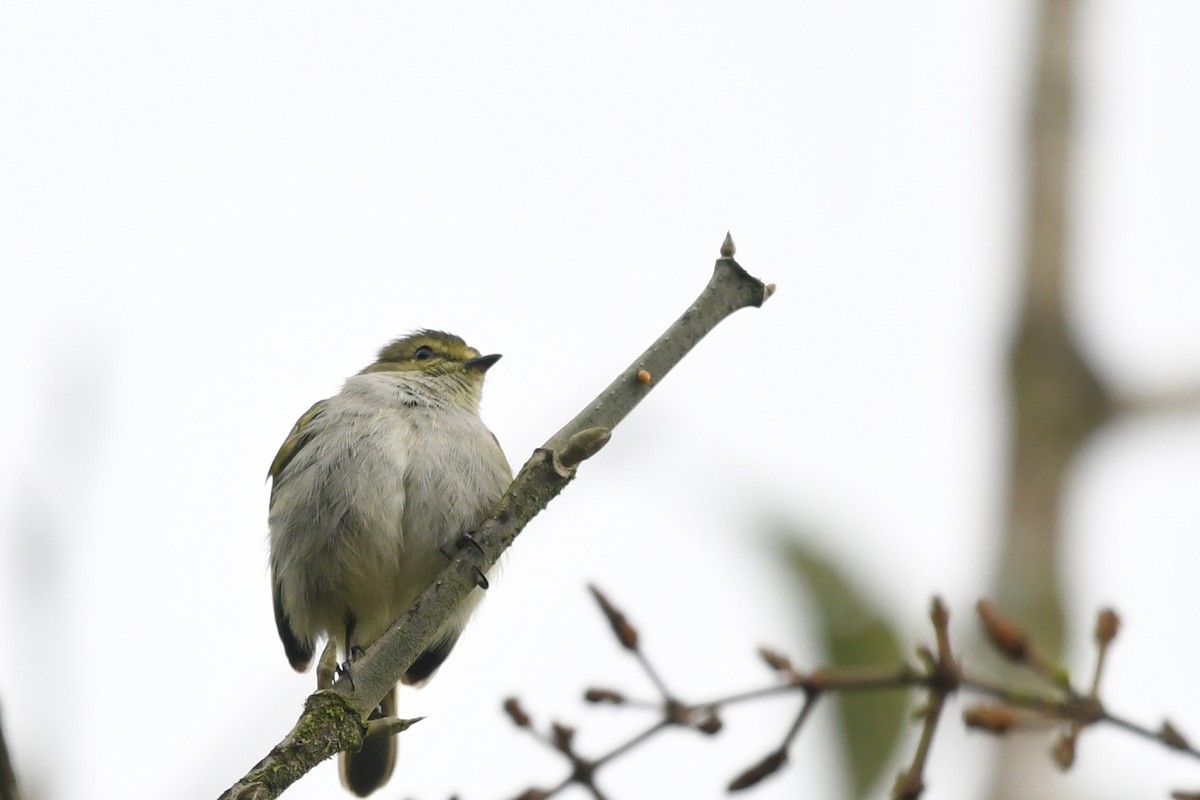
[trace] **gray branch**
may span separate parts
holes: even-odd
[[[267,800],[275,797],[319,763],[341,751],[357,751],[369,729],[364,720],[422,652],[432,644],[441,625],[476,586],[523,529],[573,479],[576,465],[601,449],[617,425],[703,337],[734,311],[749,306],[760,307],[775,289],[748,274],[735,262],[732,239],[727,236],[709,283],[697,299],[667,331],[612,382],[593,402],[533,453],[474,538],[480,546],[461,549],[434,582],[367,652],[354,662],[354,687],[344,680],[309,697],[302,715],[293,730],[254,768],[221,796],[221,800]]]

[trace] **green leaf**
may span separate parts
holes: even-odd
[[[869,596],[861,592],[838,564],[830,557],[818,551],[792,525],[776,538],[776,546],[793,572],[797,588],[807,596],[799,598],[816,617],[818,631],[825,653],[825,666],[834,669],[852,667],[898,667],[904,659],[899,636],[888,618]],[[909,719],[910,693],[907,689],[835,693],[831,698],[836,704],[849,781],[857,798],[866,796],[889,765]]]

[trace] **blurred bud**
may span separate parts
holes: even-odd
[[[1056,684],[1066,690],[1070,690],[1071,686],[1070,674],[1068,668],[1060,665],[1052,668],[1048,677]]]
[[[1168,721],[1164,721],[1159,732],[1159,738],[1168,746],[1177,749],[1185,750],[1189,748],[1189,744],[1184,736]]]
[[[585,701],[590,703],[620,705],[625,703],[624,695],[615,690],[599,688],[591,688],[586,691],[584,697]]]
[[[1116,636],[1119,630],[1120,625],[1120,621],[1119,617],[1114,610],[1107,608],[1100,612],[1098,616],[1096,630],[1095,634],[1097,642],[1101,647],[1107,646]]]
[[[698,730],[707,735],[713,735],[720,731],[723,726],[723,723],[717,714],[715,709],[709,709],[707,716],[696,726]]]
[[[780,750],[770,754],[760,761],[740,774],[726,788],[731,792],[743,790],[752,787],[765,778],[778,771],[787,761],[786,751]]]
[[[758,651],[760,658],[772,669],[778,672],[790,675],[795,672],[793,666],[788,658],[779,652],[766,647],[760,647]]]
[[[1015,711],[1012,707],[999,705],[981,705],[967,708],[963,713],[964,723],[969,727],[999,735],[1005,733],[1019,721]]]
[[[1028,652],[1028,643],[1026,634],[1016,621],[1003,615],[987,600],[980,600],[977,605],[977,612],[988,637],[996,648],[1009,659],[1016,662],[1024,662]]]
[[[926,672],[934,672],[937,668],[937,661],[932,651],[927,647],[923,645],[918,645],[915,651],[918,658]]]
[[[1065,770],[1070,768],[1073,764],[1075,759],[1076,745],[1076,740],[1073,735],[1063,734],[1056,742],[1052,749],[1052,756],[1058,766]]]
[[[518,699],[514,697],[507,698],[502,707],[516,726],[524,728],[528,728],[531,722],[530,718],[522,708]]]
[[[575,733],[575,729],[557,722],[554,722],[552,726],[552,735],[554,746],[562,752],[569,755],[572,751],[571,747]]]
[[[603,593],[593,585],[589,587],[593,595],[609,622],[622,647],[631,651],[636,651],[638,647],[638,633],[621,612],[617,610]]]
[[[949,612],[943,601],[939,596],[935,596],[932,601],[930,615],[932,623],[936,629],[943,629],[948,626],[949,616]]]
[[[925,786],[919,773],[908,770],[899,774],[893,789],[893,797],[897,800],[917,800],[924,791]]]

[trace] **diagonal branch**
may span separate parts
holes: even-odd
[[[354,687],[344,680],[311,696],[296,726],[259,764],[220,797],[224,800],[270,800],[324,759],[344,750],[357,750],[367,729],[363,721],[421,653],[432,644],[439,629],[521,531],[573,478],[576,466],[604,446],[613,429],[691,349],[723,319],[742,307],[759,307],[775,290],[747,273],[735,260],[732,240],[727,236],[710,281],[698,298],[666,332],[614,380],[590,405],[534,452],[474,538],[479,546],[463,548],[401,618],[354,664]]]

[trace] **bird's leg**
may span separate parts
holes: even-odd
[[[329,689],[333,684],[335,676],[338,672],[336,640],[329,638],[317,664],[316,673],[317,681],[319,690]]]
[[[346,660],[337,667],[336,671],[339,676],[343,676],[349,681],[351,688],[355,688],[351,666],[353,661],[364,652],[361,648],[353,644],[353,635],[356,622],[355,616],[351,613],[347,613],[345,620],[345,640],[344,638]]]

